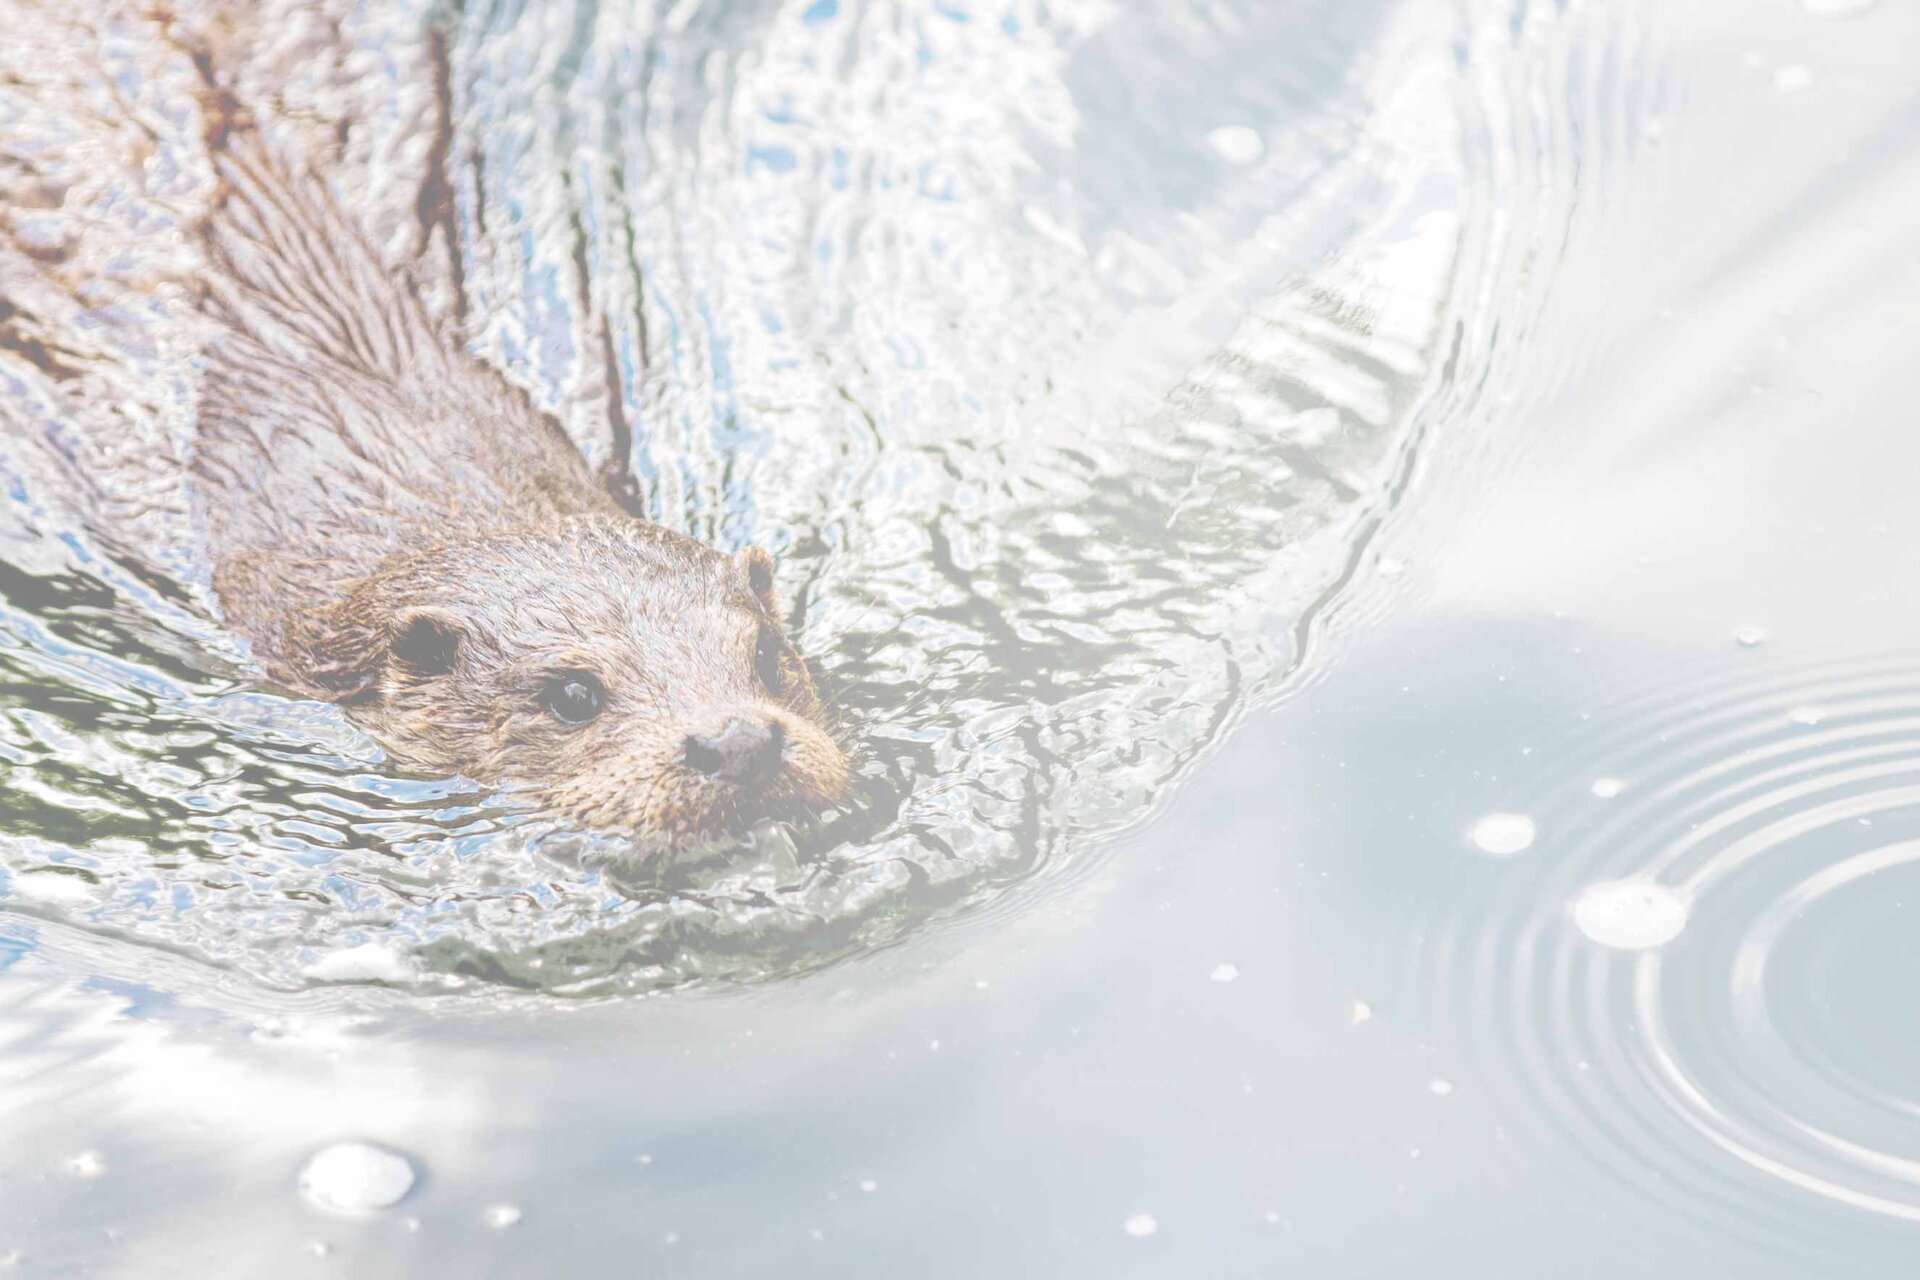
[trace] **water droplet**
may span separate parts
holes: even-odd
[[[1157,1232],[1158,1224],[1154,1216],[1148,1213],[1142,1212],[1128,1217],[1123,1224],[1123,1229],[1127,1235],[1137,1238],[1143,1238],[1151,1236]]]
[[[1804,66],[1795,64],[1779,67],[1774,74],[1774,86],[1777,91],[1784,93],[1794,93],[1805,89],[1811,85],[1813,78],[1812,72]]]
[[[104,1172],[105,1166],[101,1156],[97,1151],[88,1150],[79,1153],[69,1158],[66,1164],[68,1171],[79,1178],[97,1178]]]
[[[1756,647],[1765,643],[1768,638],[1768,634],[1763,628],[1756,626],[1747,626],[1735,631],[1734,640],[1743,647]]]
[[[310,1202],[323,1209],[341,1212],[359,1212],[389,1207],[404,1197],[414,1185],[415,1173],[409,1158],[386,1148],[359,1142],[343,1142],[327,1147],[313,1156],[299,1174],[299,1188]]]
[[[1253,129],[1245,126],[1230,125],[1214,129],[1207,134],[1208,145],[1226,162],[1239,166],[1250,166],[1262,159],[1266,149],[1261,135]]]
[[[1454,1087],[1451,1082],[1440,1078],[1434,1078],[1429,1085],[1430,1091],[1436,1096],[1445,1097],[1452,1093]]]
[[[1221,963],[1212,970],[1210,977],[1211,982],[1225,984],[1234,982],[1239,975],[1238,967],[1230,963]]]
[[[1671,889],[1647,880],[1623,880],[1592,885],[1582,891],[1573,903],[1573,917],[1578,928],[1592,941],[1615,949],[1636,950],[1658,947],[1679,936],[1687,923],[1688,907],[1685,899]]]
[[[1623,782],[1617,778],[1603,777],[1593,781],[1590,787],[1591,794],[1598,798],[1614,798],[1621,794],[1624,786]]]
[[[491,1206],[485,1211],[484,1219],[488,1226],[498,1229],[510,1228],[522,1220],[522,1211],[517,1205],[504,1203]]]
[[[1510,856],[1523,852],[1532,846],[1536,835],[1535,822],[1527,815],[1501,812],[1486,815],[1476,822],[1471,832],[1471,841],[1483,852],[1497,856]]]

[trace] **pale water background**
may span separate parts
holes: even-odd
[[[24,441],[60,407],[23,361],[1,364],[9,496],[0,634],[0,1257],[26,1275],[1655,1275],[1901,1275],[1920,1257],[1920,617],[1912,589],[1920,465],[1920,14],[1908,3],[1026,3],[679,3],[359,11],[338,30],[367,120],[344,160],[374,213],[415,173],[424,31],[446,27],[448,214],[471,331],[658,517],[726,544],[773,544],[808,652],[867,747],[862,805],[827,832],[768,833],[737,855],[639,871],[547,832],[464,784],[400,778],[337,716],[248,687],[219,639],[104,532],[57,503],[62,476]],[[392,1206],[340,1213],[315,1202],[373,1192],[303,1165],[344,1140],[400,1152],[415,1180]]]

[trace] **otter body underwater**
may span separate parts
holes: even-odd
[[[569,821],[673,841],[733,833],[760,817],[814,814],[846,798],[849,763],[826,729],[807,669],[783,632],[770,557],[756,548],[731,556],[627,513],[595,479],[567,435],[501,374],[443,335],[401,273],[390,272],[313,172],[280,159],[232,99],[209,90],[205,143],[215,192],[189,235],[201,267],[189,296],[206,338],[196,343],[192,425],[177,470],[220,622],[245,643],[265,677],[300,694],[335,703],[404,765],[508,786]]]

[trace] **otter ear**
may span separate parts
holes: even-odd
[[[736,562],[741,566],[750,589],[764,611],[771,617],[781,618],[780,604],[774,589],[774,563],[768,552],[758,547],[750,547],[736,556]]]

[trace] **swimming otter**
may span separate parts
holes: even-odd
[[[765,814],[817,811],[847,797],[848,761],[825,730],[809,671],[784,634],[769,555],[756,547],[733,557],[628,514],[599,486],[562,430],[492,368],[445,343],[411,294],[395,285],[320,182],[278,167],[253,129],[234,123],[213,139],[222,192],[201,227],[210,265],[204,305],[222,327],[208,354],[189,469],[191,496],[213,566],[220,610],[273,680],[337,704],[402,761],[532,791],[547,806],[581,822],[674,837],[716,834]]]
[[[733,832],[759,816],[815,812],[847,797],[850,766],[826,730],[807,668],[784,634],[769,555],[755,548],[732,557],[626,513],[595,480],[565,432],[497,371],[444,339],[403,277],[392,274],[313,172],[278,158],[241,106],[207,73],[203,126],[218,190],[194,230],[204,262],[196,311],[210,323],[183,480],[220,615],[272,681],[338,705],[403,763],[531,792],[543,806],[580,823],[675,839]]]

